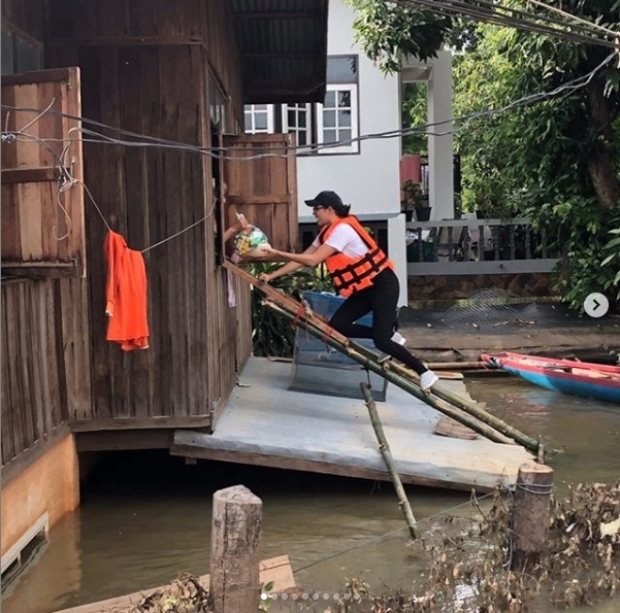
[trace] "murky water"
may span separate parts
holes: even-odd
[[[162,452],[112,453],[91,477],[82,495],[82,507],[52,529],[50,541],[36,565],[7,592],[2,602],[3,613],[44,613],[164,584],[183,571],[201,574],[208,572],[212,492],[241,482],[264,500],[264,522],[261,557],[266,558],[286,553],[290,557],[298,585],[325,593],[340,590],[345,577],[364,577],[375,589],[407,587],[420,566],[406,545],[407,533],[391,484],[206,462],[191,466]],[[565,449],[553,460],[558,495],[565,495],[569,484],[584,481],[615,481],[620,473],[620,409],[540,390],[511,378],[467,380],[468,391],[475,398],[486,402],[507,421],[535,436],[541,434],[548,445]],[[407,493],[422,532],[440,529],[440,514],[458,507],[453,514],[470,516],[469,494],[410,487]],[[597,613],[615,613],[620,608],[616,602],[587,610]]]

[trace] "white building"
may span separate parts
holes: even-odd
[[[398,136],[390,138],[365,138],[372,135],[397,134],[401,127],[401,82],[429,80],[429,122],[443,121],[451,117],[451,55],[443,51],[436,61],[426,64],[406,63],[401,75],[385,75],[365,55],[355,40],[353,9],[341,0],[331,0],[329,5],[327,81],[325,104],[249,105],[245,111],[245,130],[249,133],[291,132],[296,134],[298,146],[317,145],[301,151],[297,159],[298,211],[302,235],[306,246],[316,229],[314,217],[304,202],[323,190],[335,190],[362,221],[377,229],[376,237],[396,263],[401,289],[400,305],[407,305],[407,270],[404,216],[401,212],[400,175],[401,140]],[[429,193],[433,219],[453,218],[452,149],[452,135],[429,137]],[[451,123],[441,124],[437,132],[451,132]]]

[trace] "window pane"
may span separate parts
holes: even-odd
[[[298,131],[297,134],[297,144],[301,146],[304,146],[308,144],[308,136],[306,131]]]
[[[266,111],[267,109],[267,105],[265,104],[257,104],[253,105],[254,110],[259,111]]]
[[[253,126],[252,125],[252,114],[247,112],[244,115],[244,130],[247,131],[251,131]]]
[[[352,137],[352,133],[351,130],[346,129],[344,130],[339,130],[339,136],[338,141],[341,142],[345,141],[344,142],[343,144],[347,145],[351,144],[350,142]]]
[[[337,141],[337,134],[336,130],[324,130],[323,135],[323,139],[324,143],[336,143]]]
[[[349,91],[343,90],[338,92],[338,107],[351,107],[351,92]]]
[[[307,125],[307,114],[305,108],[304,110],[299,112],[298,115],[298,126],[301,128],[305,128]]]
[[[256,129],[266,130],[268,126],[268,116],[266,112],[258,112],[254,114],[255,124]]]
[[[351,127],[351,111],[347,110],[343,111],[338,111],[338,127]]]
[[[328,58],[327,63],[327,83],[352,83],[356,82],[358,69],[357,66],[357,56],[347,56],[345,57],[336,57]]]
[[[297,126],[297,122],[296,113],[294,110],[289,110],[287,115],[288,119],[287,119],[289,130],[290,128],[294,128]]]
[[[325,97],[325,99],[324,106],[328,107],[333,108],[335,107],[336,95],[337,94],[333,91],[327,91]]]
[[[335,127],[336,125],[336,112],[334,111],[329,111],[329,110],[323,112],[323,125],[328,128]]]

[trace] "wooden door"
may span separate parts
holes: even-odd
[[[64,68],[2,76],[2,127],[7,133],[2,142],[2,165],[1,254],[3,275],[26,276],[85,276],[84,195],[81,132],[80,72],[78,68]]]
[[[268,237],[271,245],[275,248],[287,251],[296,251],[298,247],[298,225],[296,161],[293,136],[284,134],[259,134],[253,135],[225,136],[225,141],[227,158],[224,167],[227,225],[233,223],[235,212],[243,213],[249,222],[259,227]]]

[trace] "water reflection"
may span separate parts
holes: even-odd
[[[163,452],[112,453],[93,475],[83,492],[81,508],[52,529],[50,544],[38,563],[3,599],[3,613],[45,613],[166,583],[185,570],[199,575],[208,572],[210,539],[211,496],[217,489],[242,483],[264,500],[264,524],[261,557],[289,554],[299,586],[329,592],[341,590],[344,577],[363,577],[376,589],[408,587],[422,563],[413,548],[407,546],[407,533],[391,484],[207,462],[189,466]],[[559,495],[564,495],[570,483],[582,481],[615,481],[620,463],[620,412],[603,405],[548,392],[513,379],[485,379],[466,383],[471,396],[493,408],[495,413],[533,436],[542,435],[547,445],[564,449],[553,461]],[[437,514],[462,504],[455,514],[471,516],[467,493],[408,487],[408,495],[423,532],[442,532],[444,528]],[[604,607],[588,611],[609,613],[618,609]]]

